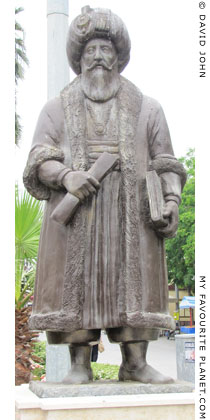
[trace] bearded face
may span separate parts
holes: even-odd
[[[82,88],[86,96],[95,101],[105,101],[116,95],[120,85],[120,79],[118,71],[118,58],[116,50],[112,42],[104,39],[91,39],[86,45],[83,52],[81,60],[81,70],[82,74],[81,78]]]

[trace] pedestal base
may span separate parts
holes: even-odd
[[[90,420],[126,420],[130,419],[135,420],[146,420],[150,419],[159,420],[180,420],[193,419],[195,415],[194,396],[193,392],[178,392],[184,385],[180,385],[176,384],[177,388],[175,393],[171,392],[167,388],[167,393],[151,394],[145,393],[152,390],[160,390],[159,385],[154,389],[154,385],[149,385],[136,384],[139,393],[139,386],[144,387],[144,393],[133,395],[86,396],[80,397],[40,398],[31,391],[28,385],[22,385],[16,388],[16,420]],[[94,392],[94,385],[77,385],[76,388],[86,387]],[[119,384],[124,386],[124,391],[129,389],[135,385],[127,383],[128,384]],[[115,384],[106,385],[113,393]],[[49,390],[49,384],[44,388]],[[166,390],[167,385],[161,385]],[[131,391],[134,392],[134,387]]]

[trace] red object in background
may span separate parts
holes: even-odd
[[[193,319],[192,312],[192,308],[190,308],[190,327],[194,326],[193,325]]]

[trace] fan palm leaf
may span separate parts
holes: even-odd
[[[20,194],[16,185],[15,194],[15,293],[16,305],[18,306],[23,304],[23,298],[27,289],[31,287],[32,281],[35,271],[35,262],[37,257],[38,251],[39,239],[42,220],[43,208],[42,203],[38,201],[28,194],[29,193],[25,190],[23,194]]]
[[[32,259],[37,257],[37,253],[39,241],[40,230],[41,226],[43,209],[42,208],[42,203],[41,203],[35,199],[25,190],[22,195],[18,193],[18,188],[16,188],[15,197],[15,239],[16,255],[18,255],[20,259],[32,260]]]

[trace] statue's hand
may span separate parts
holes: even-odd
[[[157,231],[160,236],[166,238],[172,238],[176,236],[177,228],[178,228],[179,214],[178,204],[174,201],[169,201],[165,203],[164,207],[163,216],[167,223],[167,226],[163,227],[160,227],[156,228]]]
[[[62,182],[67,191],[74,195],[82,201],[91,194],[94,194],[100,186],[99,182],[89,173],[84,171],[74,171],[72,172],[68,172],[63,179]]]

